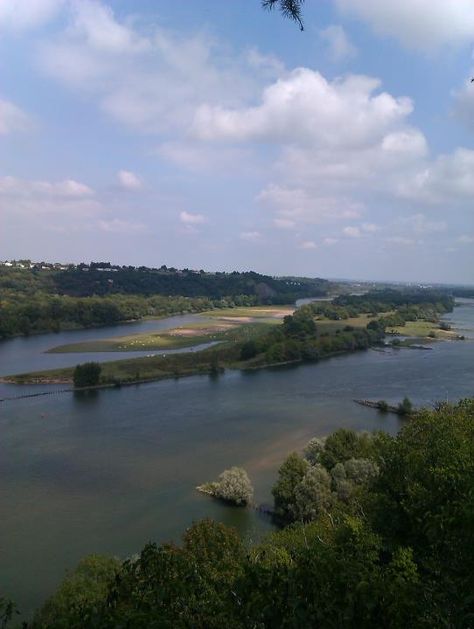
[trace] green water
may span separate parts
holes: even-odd
[[[124,557],[138,551],[147,541],[176,539],[193,520],[210,516],[237,527],[248,539],[258,539],[272,525],[255,511],[229,508],[195,491],[196,484],[215,478],[223,469],[232,465],[244,465],[254,482],[257,502],[268,502],[276,470],[287,452],[300,448],[313,435],[323,435],[341,426],[370,430],[383,429],[395,434],[401,423],[397,416],[381,414],[353,403],[354,398],[384,399],[396,403],[407,394],[417,405],[474,395],[474,345],[472,341],[435,343],[432,351],[405,350],[381,352],[371,350],[300,367],[259,371],[254,373],[228,372],[217,378],[197,377],[79,395],[63,394],[5,402],[0,405],[0,592],[13,598],[27,614],[53,590],[68,568],[72,568],[82,556],[93,552],[112,553]],[[474,332],[474,302],[470,301],[455,309],[450,321],[462,321],[463,327]],[[3,385],[2,393],[18,392],[18,387]]]

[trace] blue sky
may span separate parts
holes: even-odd
[[[474,0],[347,0],[307,1],[304,13],[305,32],[276,13],[263,12],[259,0],[174,0],[119,0],[109,3],[90,0],[0,0],[0,257],[71,261],[107,260],[123,264],[201,268],[213,270],[251,269],[272,274],[474,283],[474,85],[469,82],[474,73]]]

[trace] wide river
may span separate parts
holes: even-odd
[[[247,539],[256,540],[272,525],[255,511],[229,508],[195,491],[196,484],[216,478],[222,470],[235,464],[246,468],[254,484],[257,502],[270,502],[270,489],[283,458],[290,450],[299,449],[313,436],[322,436],[341,426],[362,430],[382,429],[394,434],[402,424],[399,418],[356,405],[353,398],[385,399],[396,404],[407,394],[416,404],[429,405],[440,399],[454,400],[474,395],[474,300],[463,300],[447,318],[468,340],[436,343],[431,351],[407,350],[366,351],[298,367],[244,373],[229,371],[216,378],[200,376],[83,394],[60,394],[0,402],[0,596],[11,596],[26,615],[39,605],[54,589],[67,569],[73,568],[82,556],[92,553],[107,553],[125,557],[136,552],[149,540],[164,541],[177,538],[193,520],[209,516],[237,527]],[[54,345],[173,326],[189,322],[189,316],[102,329],[9,340],[0,344],[0,375],[41,368],[76,364],[84,356],[42,353]],[[54,387],[0,385],[0,398],[32,391],[54,390]]]

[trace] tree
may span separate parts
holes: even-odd
[[[400,415],[410,415],[413,411],[413,405],[409,398],[405,397],[401,403],[400,402],[397,408]]]
[[[293,521],[295,510],[295,490],[298,485],[303,479],[309,467],[309,463],[295,452],[293,452],[287,458],[279,469],[277,482],[272,489],[274,500],[275,514],[284,521]]]
[[[221,474],[219,478],[217,490],[217,497],[234,504],[244,506],[250,503],[253,497],[253,489],[249,477],[244,469],[237,467],[232,467]]]
[[[74,386],[78,388],[84,387],[95,386],[99,384],[101,371],[100,363],[92,362],[76,365],[73,375]]]
[[[302,32],[304,29],[304,25],[302,19],[302,12],[301,10],[304,0],[262,0],[262,4],[263,8],[270,10],[274,9],[276,5],[283,16],[297,22]]]
[[[318,464],[310,467],[301,481],[295,488],[294,519],[306,522],[316,519],[328,510],[332,502],[331,483],[331,477],[325,468]]]
[[[249,340],[242,345],[241,348],[240,358],[244,361],[255,357],[258,352],[258,348],[255,340]]]
[[[306,445],[304,449],[304,457],[310,464],[314,465],[317,463],[319,463],[321,455],[324,450],[325,440],[320,438],[315,437],[310,440]]]
[[[97,605],[103,601],[121,567],[121,561],[115,558],[101,555],[91,555],[82,559],[75,570],[65,578],[55,593],[49,598],[35,615],[33,622],[33,627],[70,628],[80,628],[88,625]]]

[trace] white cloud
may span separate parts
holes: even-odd
[[[342,13],[356,16],[368,24],[379,34],[392,36],[408,48],[429,51],[445,45],[460,45],[469,44],[474,41],[474,3],[470,0],[333,0]]]
[[[374,93],[380,86],[380,80],[361,75],[352,75],[329,83],[319,72],[304,68],[298,68],[263,91],[261,104],[254,107],[227,109],[220,106],[203,105],[198,109],[194,122],[194,131],[197,137],[205,140],[252,141],[276,143],[285,142],[299,143],[304,146],[310,144],[322,147],[343,147],[362,148],[382,138],[394,125],[401,124],[414,107],[408,98],[395,98],[386,92]]]
[[[94,197],[94,191],[86,185],[71,179],[57,182],[43,181],[33,181],[6,176],[0,178],[0,210],[6,214],[14,214],[23,213],[31,216],[45,214],[88,216],[95,214],[102,210],[102,206]]]
[[[257,200],[278,214],[275,220],[280,221],[275,225],[287,228],[292,227],[299,223],[308,223],[315,224],[340,220],[360,217],[361,205],[347,199],[324,197],[320,197],[302,188],[287,187],[275,184],[270,184],[259,193]]]
[[[120,186],[126,189],[131,190],[137,190],[142,188],[142,182],[140,178],[134,172],[124,170],[120,170],[117,174],[117,176]]]
[[[360,228],[356,226],[345,226],[342,231],[344,235],[349,237],[352,238],[358,238],[362,235],[361,232]]]
[[[135,54],[149,51],[153,45],[149,40],[139,35],[130,27],[121,24],[115,20],[113,10],[109,7],[93,0],[81,0],[73,5],[75,36],[82,40],[85,46],[103,53]]]
[[[240,238],[245,241],[250,242],[257,242],[261,240],[261,236],[260,232],[256,231],[249,231],[247,232],[243,232],[240,234]]]
[[[192,226],[202,224],[207,222],[207,218],[201,214],[190,213],[186,211],[182,211],[179,215],[180,220],[183,224]]]
[[[326,246],[332,246],[338,243],[339,241],[338,239],[330,237],[326,237],[325,239],[324,237],[323,244]]]
[[[40,27],[54,17],[64,4],[64,0],[0,0],[0,30],[24,31]]]
[[[299,248],[305,250],[312,250],[317,248],[317,246],[315,242],[313,241],[307,240],[309,241],[302,241],[304,242],[300,243]]]
[[[452,204],[457,202],[470,201],[474,198],[474,150],[458,148],[453,153],[439,156],[432,162],[427,164],[414,173],[412,177],[401,182],[398,187],[398,195],[411,199],[432,204],[448,202]]]
[[[6,100],[0,99],[0,135],[6,135],[18,131],[23,131],[28,130],[31,126],[31,121],[29,116],[13,103]]]
[[[9,195],[16,195],[20,196],[34,194],[59,198],[78,198],[89,197],[95,193],[91,188],[84,184],[71,179],[56,182],[42,181],[44,180],[34,181],[23,180],[13,177],[8,176],[4,177],[0,177],[0,194]]]
[[[82,0],[71,5],[68,27],[57,36],[44,41],[39,50],[38,63],[44,73],[95,101],[106,115],[141,132],[171,135],[173,131],[183,132],[191,123],[197,106],[203,102],[233,104],[243,96],[249,96],[258,82],[268,75],[262,69],[262,76],[256,69],[251,73],[246,58],[232,56],[227,48],[205,33],[178,35],[154,24],[142,29],[136,19],[117,19],[111,8],[93,0]]]
[[[98,220],[98,226],[101,231],[113,233],[141,233],[145,231],[145,227],[142,223],[138,222],[131,221],[118,219],[113,219],[109,220]]]
[[[335,62],[339,62],[353,58],[357,55],[357,49],[351,42],[343,27],[340,25],[331,25],[320,32],[320,36],[327,46],[329,57]]]

